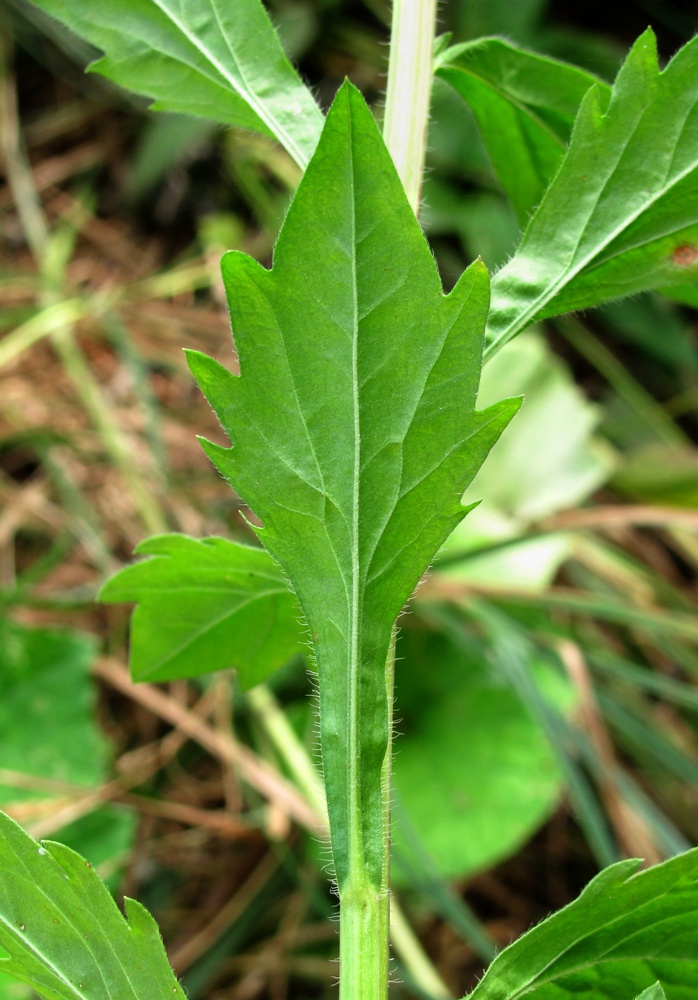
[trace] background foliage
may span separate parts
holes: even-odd
[[[313,754],[313,719],[303,655],[270,640],[282,668],[264,705],[223,674],[158,687],[127,685],[127,608],[95,605],[99,586],[146,535],[180,532],[251,540],[235,499],[211,470],[194,434],[226,443],[186,369],[181,348],[196,348],[229,363],[230,341],[217,262],[223,249],[241,249],[266,263],[300,171],[291,159],[262,137],[172,115],[157,116],[98,76],[82,77],[89,49],[17,0],[2,11],[5,25],[0,101],[4,165],[39,193],[41,212],[0,188],[3,258],[0,279],[0,494],[0,630],[0,802],[35,835],[58,838],[93,859],[117,893],[136,896],[153,909],[190,998],[321,997],[332,994],[336,933],[313,821],[288,754],[294,736]],[[600,866],[623,857],[668,858],[696,841],[698,629],[695,625],[698,353],[691,288],[676,299],[647,295],[541,325],[502,351],[486,369],[479,405],[524,392],[527,402],[468,493],[486,501],[455,531],[401,623],[398,668],[394,876],[405,910],[445,984],[457,997],[474,985],[488,956],[540,917],[569,901]],[[501,191],[474,119],[442,82],[437,81],[422,218],[447,289],[477,254],[494,270],[512,254],[529,195]],[[442,5],[441,24],[459,42],[493,33],[577,64],[611,83],[627,47],[651,21],[665,59],[696,29],[679,3],[603,5],[465,0]],[[388,9],[382,2],[276,0],[271,9],[288,51],[326,108],[345,74],[378,106],[384,83]],[[395,997],[419,996],[402,968]],[[1,1000],[24,997],[21,985],[0,983]],[[47,248],[37,269],[29,248],[39,238]],[[295,613],[274,593],[275,614]],[[159,549],[177,559],[175,542]]]

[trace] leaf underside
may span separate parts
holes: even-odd
[[[659,1000],[663,995],[654,984],[660,982],[671,1000],[693,1000],[698,994],[698,848],[644,871],[637,871],[640,861],[630,860],[614,864],[597,875],[576,900],[522,936],[496,958],[467,1000],[517,1000],[524,997],[534,1000],[618,1000],[623,997],[635,997],[639,1000]]]
[[[194,115],[222,124],[249,129],[277,139],[302,168],[306,165],[314,149],[322,127],[323,116],[308,88],[304,85],[285,56],[273,25],[259,0],[120,0],[119,4],[100,0],[32,0],[36,5],[105,53],[89,67],[127,89],[154,99],[153,109]]]
[[[297,601],[266,551],[220,538],[194,539],[183,535],[171,534],[150,538],[138,546],[135,553],[151,557],[120,570],[100,589],[99,600],[107,602],[138,602],[131,624],[131,672],[134,680],[155,682],[197,676],[221,669],[236,668],[239,685],[244,689],[259,683],[303,649]]]
[[[490,354],[535,320],[586,307],[652,289],[698,281],[698,36],[682,48],[660,74],[658,67],[655,36],[648,30],[634,45],[617,77],[608,107],[598,88],[592,88],[582,102],[567,153],[526,230],[515,256],[494,277],[486,354]]]
[[[575,66],[521,49],[501,38],[483,38],[447,49],[439,59],[436,75],[447,81],[468,104],[474,114],[497,176],[512,205],[521,224],[526,222],[532,209],[538,204],[563,155],[582,99],[592,86],[596,86],[606,105],[611,89],[591,74]]]
[[[226,254],[222,264],[242,376],[236,377],[203,354],[189,353],[191,369],[234,445],[229,449],[205,442],[206,453],[265,524],[258,537],[282,566],[298,596],[313,638],[320,683],[320,726],[335,867],[340,890],[357,862],[377,887],[383,878],[384,829],[380,776],[389,738],[385,670],[393,623],[436,550],[465,513],[459,497],[519,404],[508,400],[479,413],[475,408],[488,294],[487,272],[479,262],[469,269],[449,296],[443,295],[434,260],[408,202],[372,116],[358,92],[344,84],[332,108],[315,155],[298,190],[277,243],[271,272],[240,252]]]
[[[54,843],[38,844],[5,814],[0,812],[0,945],[11,957],[0,961],[1,970],[30,985],[45,1000],[160,1000],[185,996],[168,963],[156,923],[146,909],[133,900],[125,899],[126,920],[91,864],[65,846]]]

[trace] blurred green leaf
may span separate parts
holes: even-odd
[[[628,453],[612,477],[612,485],[615,490],[638,501],[681,507],[695,508],[698,504],[698,450],[690,446],[653,444],[639,447]]]
[[[119,570],[101,589],[99,599],[108,603],[133,602],[139,604],[132,617],[130,667],[134,680],[158,681],[198,676],[225,668],[236,668],[241,687],[253,687],[302,650],[298,604],[268,552],[221,538],[194,539],[185,535],[171,534],[152,537],[141,543],[135,552],[152,557]]]
[[[184,115],[164,114],[153,117],[145,122],[131,160],[124,193],[128,201],[138,203],[149,195],[175,167],[190,160],[193,154],[200,150],[215,129],[215,124],[196,118],[189,118]]]
[[[31,1000],[35,995],[29,986],[23,983],[1,971],[0,972],[0,1000]]]
[[[639,861],[624,860],[600,872],[573,903],[551,916],[509,946],[496,958],[477,987],[468,996],[468,1000],[513,1000],[525,996],[535,1000],[616,1000],[644,989],[658,981],[668,988],[671,1000],[693,1000],[698,992],[698,954],[695,947],[698,916],[698,848],[645,871],[638,871]]]
[[[0,730],[1,738],[0,767],[25,775],[60,780],[88,787],[98,785],[104,777],[109,746],[94,720],[94,692],[88,670],[96,653],[96,642],[87,634],[53,629],[30,629],[4,619],[0,624]],[[0,803],[32,797],[37,793],[0,784]]]
[[[0,867],[4,873],[0,900],[0,945],[11,957],[0,960],[0,970],[33,987],[39,995],[50,1000],[123,1000],[127,997],[158,998],[185,996],[168,964],[157,926],[149,913],[137,901],[125,899],[125,920],[91,863],[61,844],[47,842],[40,846],[6,815],[0,812]]]
[[[394,765],[394,785],[402,810],[442,876],[462,878],[490,866],[513,853],[541,825],[555,807],[561,791],[561,773],[547,739],[507,680],[489,669],[484,649],[474,642],[471,650],[455,647],[444,635],[405,629],[397,651],[396,696],[401,735]],[[572,689],[545,663],[532,664],[541,690],[561,709],[571,705]],[[410,842],[396,822],[392,839],[397,851],[410,857]]]
[[[314,99],[285,56],[268,15],[259,0],[231,0],[223,5],[217,0],[204,0],[196,4],[183,4],[175,0],[129,0],[127,6],[96,0],[32,0],[35,4],[106,54],[89,67],[129,90],[154,98],[153,109],[197,116],[221,124],[250,129],[277,139],[301,167],[305,167],[316,145],[324,118]]]
[[[480,38],[486,35],[501,34],[521,40],[522,36],[527,36],[535,26],[547,4],[547,0],[519,0],[513,5],[510,0],[468,0],[459,4],[457,13],[459,34],[471,38]]]
[[[509,544],[491,552],[479,550],[524,533],[529,524],[580,503],[604,482],[612,468],[611,454],[592,434],[601,413],[584,398],[562,361],[553,354],[543,338],[533,331],[523,334],[492,359],[483,371],[479,399],[485,405],[499,393],[525,395],[520,413],[488,457],[464,498],[466,503],[480,499],[484,501],[453,532],[438,556],[453,564],[438,570],[456,578],[494,585],[522,586],[538,588],[548,585],[570,549],[565,534],[550,535]],[[460,554],[468,557],[457,563],[453,562]]]
[[[458,92],[474,113],[500,183],[511,201],[519,221],[523,225],[541,198],[561,160],[583,97],[592,86],[597,87],[602,105],[610,98],[610,88],[596,77],[574,66],[523,50],[500,38],[486,38],[449,48],[439,57],[436,73]]]
[[[424,182],[422,198],[423,202],[420,218],[423,228],[430,239],[440,235],[448,235],[456,231],[466,256],[470,261],[479,256],[491,271],[502,264],[512,253],[519,235],[519,231],[509,205],[500,193],[480,191],[464,193],[455,185],[429,173]]]
[[[582,308],[649,289],[688,282],[698,277],[698,130],[695,125],[698,96],[698,37],[679,50],[663,72],[658,71],[655,37],[649,30],[637,41],[619,72],[607,110],[597,87],[591,89],[582,103],[567,153],[528,226],[514,258],[494,277],[487,349],[488,355],[538,318]]]

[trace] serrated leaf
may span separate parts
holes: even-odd
[[[496,958],[477,987],[468,996],[468,1000],[517,1000],[523,996],[536,1000],[614,1000],[626,996],[630,997],[658,981],[666,988],[671,1000],[693,1000],[698,993],[698,951],[696,947],[698,920],[698,848],[648,870],[638,872],[639,861],[629,860],[614,864],[597,875],[576,900],[522,936]]]
[[[132,618],[130,664],[133,680],[162,681],[195,676],[227,668],[236,668],[242,689],[256,685],[302,650],[298,604],[268,552],[221,538],[194,539],[184,535],[172,534],[153,537],[139,544],[135,553],[151,557],[118,571],[101,589],[99,599],[106,602],[136,602],[138,606]]]
[[[524,50],[501,38],[485,38],[448,48],[439,58],[436,74],[449,83],[471,108],[475,116],[497,176],[515,211],[520,223],[525,223],[531,211],[539,202],[563,155],[582,99],[592,86],[596,86],[603,101],[608,101],[610,89],[603,81],[578,67]]]
[[[119,4],[99,0],[32,0],[36,5],[105,53],[89,67],[127,89],[154,99],[153,110],[179,112],[238,127],[247,128],[277,139],[302,168],[306,165],[314,149],[322,127],[323,116],[314,99],[285,56],[271,21],[259,0],[123,0]]]
[[[185,996],[169,966],[158,929],[149,912],[134,900],[125,899],[126,920],[92,866],[68,847],[53,843],[38,844],[7,816],[0,812],[0,945],[11,957],[0,961],[0,970],[29,985],[45,1000],[160,1000]]]
[[[320,680],[320,726],[335,866],[340,889],[348,878],[350,854],[374,886],[381,886],[385,835],[380,777],[389,738],[385,670],[393,623],[439,545],[465,514],[459,497],[519,403],[507,400],[479,413],[474,407],[481,365],[482,332],[487,310],[487,273],[478,262],[465,273],[450,296],[443,296],[436,266],[370,112],[359,93],[348,84],[342,86],[278,240],[271,272],[242,253],[227,253],[222,262],[242,376],[236,377],[208,357],[191,352],[190,367],[234,445],[230,450],[205,442],[206,452],[265,524],[258,535],[292,581],[312,633]]]
[[[698,37],[681,48],[661,74],[658,70],[655,37],[649,30],[636,42],[619,73],[606,112],[598,90],[592,87],[581,106],[566,156],[526,230],[515,256],[493,279],[487,353],[491,353],[534,320],[659,287],[698,280]]]

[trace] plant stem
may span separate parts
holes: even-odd
[[[379,891],[368,883],[360,883],[354,886],[349,885],[340,898],[340,1000],[385,1000],[388,992],[388,952],[387,948],[389,921],[389,896],[387,891]]]
[[[245,696],[256,717],[297,784],[326,827],[328,823],[325,797],[320,778],[306,749],[301,742],[271,690],[263,683],[246,692]],[[424,950],[395,897],[390,897],[390,936],[394,952],[416,985],[426,994],[435,998],[447,1000],[451,995]]]
[[[393,9],[385,117],[383,134],[413,210],[418,214],[425,160],[427,133],[433,73],[433,50],[436,27],[436,0],[394,0]]]

